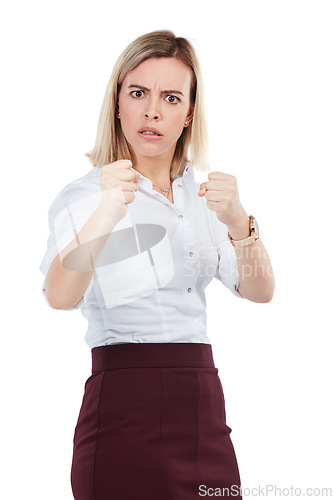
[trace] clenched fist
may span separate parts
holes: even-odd
[[[115,215],[121,219],[126,216],[128,209],[127,204],[133,202],[135,198],[135,192],[138,188],[138,184],[141,174],[133,169],[131,160],[123,159],[101,167],[100,178],[100,183],[102,198],[101,205],[105,207],[107,210],[111,210],[113,215]]]
[[[237,226],[240,220],[245,217],[247,219],[246,213],[240,201],[238,190],[237,179],[232,175],[217,171],[207,173],[209,181],[201,183],[199,192],[198,193],[199,196],[205,196],[207,202],[207,206],[210,210],[215,211],[218,219],[229,227]]]

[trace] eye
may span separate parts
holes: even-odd
[[[178,100],[176,101],[172,101],[170,102],[171,101],[167,101],[173,104],[178,101],[180,102],[180,99],[178,97],[171,95],[166,96],[168,97],[172,97],[170,98]]]
[[[140,90],[135,90],[137,91],[133,91],[129,94],[133,95],[132,94],[140,93],[141,91],[141,93],[144,91]],[[134,95],[133,96],[134,98]]]

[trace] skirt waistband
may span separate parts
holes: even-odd
[[[108,345],[95,347],[91,349],[92,357],[92,373],[100,371],[123,368],[144,367],[209,367],[215,368],[211,344],[199,343],[125,343],[121,344]]]

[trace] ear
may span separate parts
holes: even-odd
[[[193,118],[194,112],[194,106],[192,103],[190,107],[188,114],[189,113],[186,119],[186,120],[188,123],[188,125]]]

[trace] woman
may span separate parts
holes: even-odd
[[[92,351],[92,373],[86,382],[82,403],[74,435],[71,482],[74,498],[78,500],[150,500],[188,500],[229,490],[229,496],[242,499],[238,466],[226,419],[223,391],[206,330],[206,305],[204,289],[215,276],[237,296],[260,302],[271,301],[274,285],[269,259],[259,238],[255,221],[245,211],[240,202],[235,177],[221,172],[208,172],[208,181],[200,185],[195,178],[194,164],[198,170],[207,170],[207,138],[203,88],[199,65],[193,47],[185,38],[176,37],[171,31],[156,31],[137,38],[120,55],[114,67],[101,109],[95,147],[88,155],[94,166],[86,175],[67,185],[57,196],[49,210],[50,234],[48,248],[40,267],[46,278],[42,288],[47,304],[54,308],[70,310],[80,308],[89,323],[85,339]],[[263,273],[241,273],[242,265],[252,269],[255,264],[262,266]],[[186,157],[191,146],[191,163]]]

